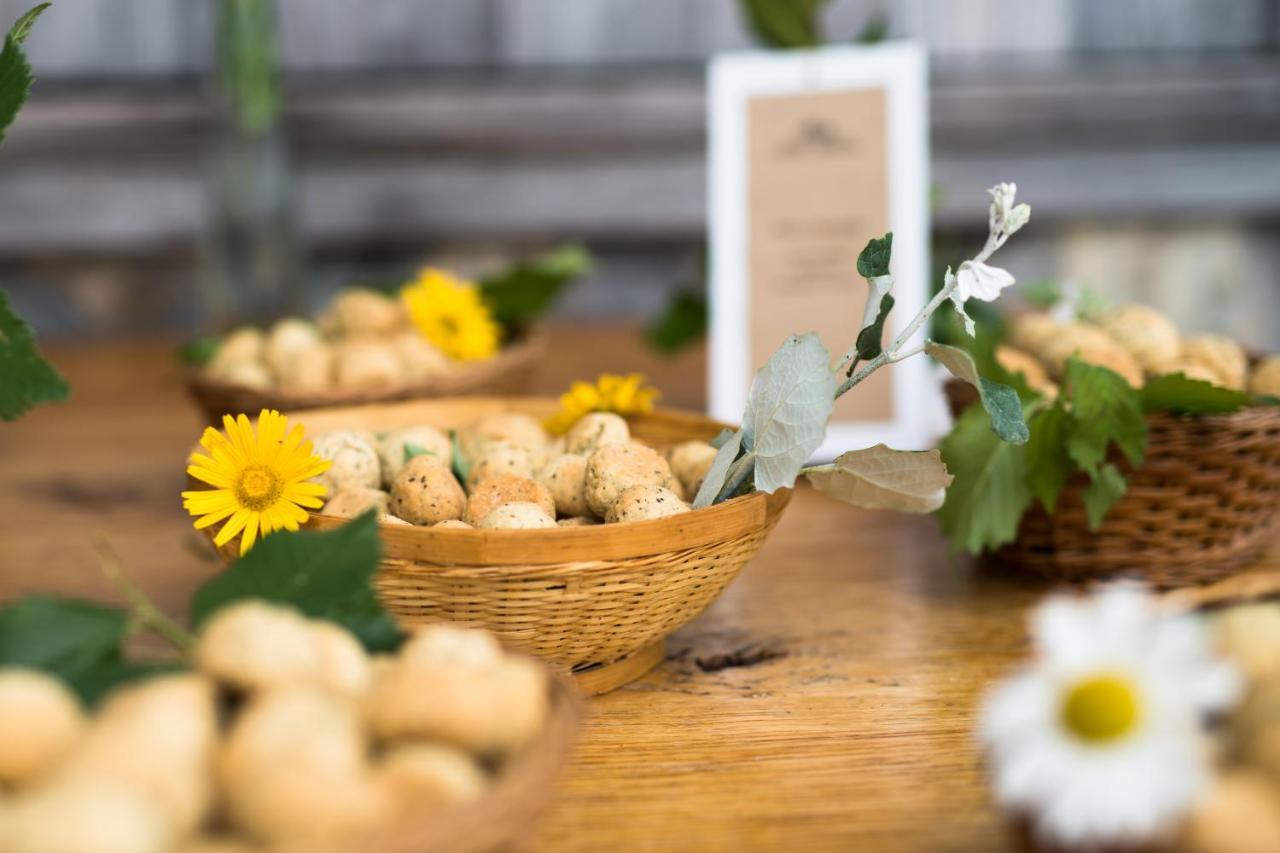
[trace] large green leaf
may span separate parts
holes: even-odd
[[[516,264],[496,275],[483,280],[479,284],[480,290],[496,321],[508,329],[523,327],[546,312],[567,283],[591,271],[591,255],[580,245],[570,244],[525,262]]]
[[[740,429],[732,432],[719,444],[717,454],[704,478],[692,505],[696,509],[703,508],[711,505],[724,487],[730,467],[738,458],[742,449],[743,433]],[[717,436],[718,441],[722,436]]]
[[[1125,494],[1127,487],[1127,481],[1116,466],[1110,463],[1105,463],[1099,467],[1092,477],[1090,484],[1082,495],[1090,530],[1096,530],[1108,512]]]
[[[376,511],[370,511],[342,526],[328,531],[275,532],[261,540],[251,551],[198,589],[192,601],[192,619],[197,627],[218,610],[235,601],[254,598],[291,605],[311,617],[334,621],[350,629],[372,652],[394,649],[400,641],[400,632],[375,595],[371,582],[377,571],[381,553]]]
[[[1003,440],[1019,444],[1027,442],[1029,435],[1019,395],[1014,389],[980,375],[973,359],[968,352],[959,348],[930,341],[925,346],[925,352],[940,362],[953,376],[974,386],[979,392],[981,401],[990,421],[990,428]]]
[[[1092,475],[1106,459],[1109,446],[1114,443],[1134,467],[1140,465],[1145,455],[1147,430],[1139,394],[1118,374],[1107,368],[1089,364],[1073,358],[1068,361],[1065,374],[1064,389],[1071,402],[1071,426],[1067,442],[1068,453],[1081,469]]]
[[[91,602],[40,595],[30,595],[0,610],[0,665],[41,670],[62,679],[88,703],[92,703],[104,693],[122,681],[148,674],[156,665],[126,663],[123,658],[122,645],[129,632],[129,620],[126,612]]]
[[[830,363],[830,355],[815,333],[790,337],[757,373],[750,388],[743,424],[743,440],[754,460],[754,487],[771,494],[779,488],[791,487],[804,464],[824,441],[827,424],[834,406],[837,382]]]
[[[1030,435],[1027,445],[1027,482],[1031,491],[1049,513],[1054,511],[1057,499],[1075,467],[1067,451],[1066,442],[1069,425],[1069,415],[1062,400],[1058,400],[1054,405],[1036,414],[1029,422]]]
[[[1252,401],[1250,396],[1243,391],[1221,387],[1206,381],[1189,378],[1180,372],[1152,377],[1140,391],[1141,406],[1144,412],[1169,412],[1200,415],[1233,413],[1249,405]]]
[[[1004,441],[988,427],[988,416],[981,408],[974,406],[961,415],[952,431],[943,441],[941,447],[942,459],[954,479],[947,493],[945,502],[937,514],[943,530],[955,549],[977,554],[1010,542],[1015,538],[1019,523],[1032,498],[1026,482],[1026,446]]]
[[[5,292],[0,290],[0,420],[13,421],[37,404],[66,400],[69,394],[69,387],[65,379],[40,354],[32,331],[22,319],[11,309]]]

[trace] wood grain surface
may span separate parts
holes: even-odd
[[[1023,612],[1046,588],[1039,582],[987,572],[949,556],[932,519],[857,511],[801,487],[788,513],[760,554],[709,610],[670,640],[663,665],[631,686],[589,702],[588,720],[549,817],[529,845],[534,850],[799,850],[990,851],[1015,847],[1016,838],[991,809],[970,732],[980,691],[1025,651]],[[182,395],[180,373],[164,348],[153,344],[53,352],[75,389],[71,403],[38,411],[17,424],[0,425],[0,601],[34,589],[112,600],[90,544],[95,534],[109,539],[133,574],[168,610],[181,613],[192,588],[217,569],[180,508],[184,456],[198,434],[200,418]],[[701,351],[668,362],[649,355],[631,329],[606,328],[553,333],[553,357],[532,393],[555,392],[573,378],[605,369],[646,369],[672,405],[698,406],[704,389]]]

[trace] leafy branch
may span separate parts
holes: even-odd
[[[1004,183],[990,189],[989,235],[981,251],[953,272],[947,268],[943,286],[888,345],[883,345],[884,330],[894,305],[891,265],[893,234],[871,240],[857,258],[857,270],[868,283],[868,298],[854,343],[835,364],[815,333],[790,337],[754,376],[740,429],[723,442],[692,506],[698,509],[742,494],[749,485],[765,493],[792,486],[797,476],[804,472],[821,490],[857,505],[931,512],[940,504],[937,491],[951,481],[940,457],[880,448],[842,455],[834,465],[804,470],[804,462],[821,446],[835,401],[884,366],[928,352],[958,377],[977,386],[992,429],[999,440],[1021,444],[1029,438],[1019,396],[1014,389],[980,376],[970,356],[961,350],[930,342],[918,343],[915,338],[934,313],[949,299],[971,337],[976,329],[964,309],[970,299],[992,302],[1014,281],[1012,274],[986,263],[1029,219],[1029,206],[1015,203],[1016,186]]]

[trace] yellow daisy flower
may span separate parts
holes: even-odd
[[[417,279],[403,288],[400,295],[414,325],[422,335],[449,357],[461,361],[473,361],[491,358],[499,349],[502,329],[492,318],[491,313],[474,284],[460,279],[448,271],[432,268],[424,268]]]
[[[623,415],[651,412],[659,393],[657,389],[645,385],[646,377],[638,372],[624,376],[616,374],[601,374],[594,384],[582,381],[573,382],[568,392],[560,396],[561,410],[544,423],[548,431],[558,435],[566,433],[583,415],[593,412],[611,412]]]
[[[287,418],[276,411],[263,409],[258,417],[256,433],[246,415],[223,415],[225,434],[208,426],[199,443],[211,454],[192,453],[187,473],[214,488],[182,492],[184,509],[197,518],[193,525],[198,530],[226,520],[214,541],[220,547],[241,533],[241,556],[251,548],[256,538],[280,529],[295,531],[309,517],[305,508],[321,508],[326,487],[307,480],[327,470],[332,463],[312,454],[312,442],[304,440],[304,429],[299,425],[287,434]]]

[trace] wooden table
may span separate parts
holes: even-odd
[[[755,561],[708,611],[670,640],[667,661],[649,676],[612,694],[590,701],[590,717],[552,813],[542,827],[534,848],[552,850],[996,850],[1013,840],[989,805],[971,736],[976,702],[984,687],[1024,652],[1023,612],[1044,589],[1033,581],[985,573],[949,556],[932,519],[858,511],[801,488],[782,522]],[[95,535],[109,539],[134,577],[167,609],[180,614],[193,587],[219,568],[207,559],[180,504],[185,454],[198,435],[200,420],[183,396],[180,374],[167,348],[152,344],[53,351],[72,384],[75,399],[0,428],[0,601],[34,589],[112,600],[90,545]],[[703,391],[703,355],[696,350],[668,362],[648,354],[633,329],[596,329],[554,334],[552,359],[536,391],[557,392],[571,379],[602,370],[646,369],[672,405],[699,406]]]

